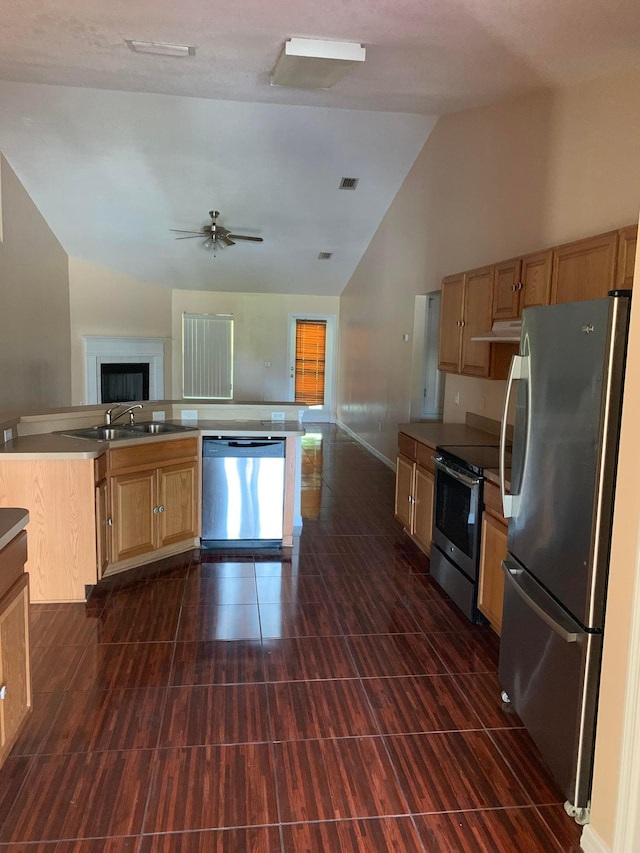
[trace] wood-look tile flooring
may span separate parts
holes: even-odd
[[[306,853],[486,851],[490,853],[578,852],[580,829],[564,814],[561,796],[517,717],[502,708],[497,677],[499,640],[489,629],[470,625],[427,575],[428,562],[404,535],[393,517],[394,473],[336,427],[310,425],[303,449],[303,533],[288,561],[278,553],[190,553],[100,584],[86,605],[32,606],[33,715],[0,774],[0,850],[93,853],[223,851],[227,853]]]

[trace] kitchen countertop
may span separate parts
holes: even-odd
[[[30,458],[63,460],[68,459],[92,459],[101,455],[109,447],[137,445],[144,443],[172,440],[190,436],[217,436],[222,435],[232,437],[270,437],[275,438],[304,435],[306,430],[296,421],[283,421],[215,420],[173,420],[165,422],[191,427],[185,431],[155,435],[148,435],[109,442],[58,435],[51,432],[20,436],[0,445],[0,460],[13,458],[30,459]]]
[[[488,432],[466,424],[454,423],[415,422],[398,425],[398,430],[423,443],[435,449],[438,445],[472,445],[476,446],[485,445],[499,445],[499,435]]]
[[[6,546],[27,524],[29,520],[29,515],[27,509],[17,508],[0,508],[0,550]]]

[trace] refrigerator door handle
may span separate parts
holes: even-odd
[[[499,469],[501,498],[503,507],[503,514],[505,518],[517,516],[519,496],[506,493],[505,473],[506,435],[508,411],[514,381],[529,379],[529,356],[515,355],[512,359],[508,377],[500,435]],[[525,453],[528,446],[528,435],[529,429],[527,425],[527,444],[525,448]]]
[[[550,628],[560,637],[568,643],[575,643],[578,639],[578,634],[568,630],[560,624],[535,601],[523,588],[519,581],[519,577],[523,575],[524,570],[512,568],[502,561],[502,567],[507,580],[518,594],[532,611]]]

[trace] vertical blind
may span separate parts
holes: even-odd
[[[296,320],[295,384],[295,401],[304,403],[308,405],[322,405],[324,401],[325,378],[326,321]]]
[[[197,399],[233,399],[233,317],[229,315],[184,314],[183,313],[183,397]]]

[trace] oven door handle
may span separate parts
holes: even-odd
[[[470,477],[448,466],[444,461],[443,457],[439,456],[431,456],[432,460],[437,468],[438,468],[456,480],[467,486],[475,486],[480,483],[480,479]]]

